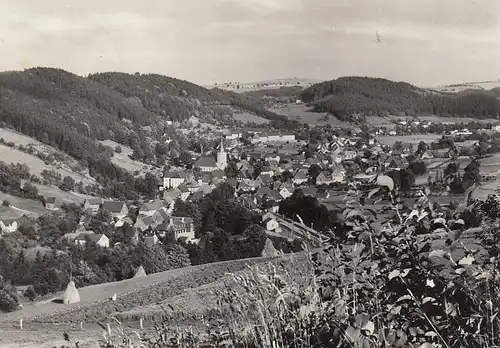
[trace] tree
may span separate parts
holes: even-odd
[[[59,186],[60,189],[64,191],[72,191],[74,188],[75,184],[75,180],[69,176],[65,176],[63,179],[63,181]]]
[[[238,169],[235,161],[230,161],[225,169],[225,174],[227,178],[235,178],[238,174]]]
[[[481,180],[480,171],[479,169],[480,165],[479,161],[475,160],[473,160],[465,167],[464,172],[463,181],[464,185],[464,189],[465,189],[475,184],[479,184]]]
[[[31,301],[35,301],[34,300],[36,297],[36,293],[33,287],[34,286],[29,286],[26,290],[23,295]]]
[[[417,148],[417,155],[420,156],[421,156],[427,151],[428,147],[427,143],[423,142],[425,141],[420,141]]]
[[[312,164],[309,168],[308,171],[308,175],[311,182],[315,183],[316,181],[316,179],[321,172],[322,170],[320,166],[316,164]]]
[[[145,180],[144,178],[145,184],[145,195],[150,199],[156,198],[155,197],[158,190],[159,182],[159,180],[156,175],[153,174],[149,172],[148,171],[145,175]]]
[[[19,299],[16,291],[14,287],[1,276],[0,277],[0,311],[5,312],[10,312],[16,310],[19,306]]]
[[[425,162],[421,161],[414,161],[410,163],[409,168],[411,171],[415,176],[419,176],[425,174],[427,170],[427,166],[426,166]]]
[[[115,152],[118,154],[122,153],[122,149],[121,146],[117,145],[115,148]]]

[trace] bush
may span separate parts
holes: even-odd
[[[36,293],[33,287],[31,286],[29,286],[26,290],[23,295],[31,301],[35,301],[34,300],[36,297]]]
[[[6,200],[3,200],[2,203],[3,206],[8,207],[10,206],[10,202]]]
[[[121,146],[116,146],[115,148],[115,152],[119,154],[122,153],[122,149]]]
[[[0,311],[6,312],[10,312],[16,310],[19,306],[19,299],[17,293],[15,289],[11,284],[4,281],[3,277],[0,276]]]

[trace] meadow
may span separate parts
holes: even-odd
[[[138,161],[133,160],[128,156],[132,155],[133,151],[131,148],[121,144],[119,144],[111,140],[100,141],[100,143],[106,146],[110,147],[114,150],[118,146],[122,149],[121,153],[114,152],[114,154],[111,160],[114,164],[132,173],[138,172],[143,176],[145,172],[154,170],[154,167]]]
[[[443,135],[433,134],[417,134],[419,135],[414,135],[392,136],[378,136],[377,139],[381,144],[390,146],[394,144],[399,141],[403,143],[409,143],[414,145],[418,145],[422,141],[429,143],[433,142],[441,138]]]
[[[248,112],[235,112],[232,118],[237,121],[240,121],[246,123],[250,122],[258,124],[266,124],[270,122],[270,121],[264,118]]]
[[[55,294],[53,298],[43,301],[25,304],[23,309],[13,312],[0,315],[0,328],[5,334],[0,336],[0,346],[4,347],[4,344],[26,344],[30,347],[40,347],[41,343],[49,342],[54,344],[60,340],[63,330],[88,340],[95,340],[101,337],[101,328],[94,323],[99,322],[112,322],[111,316],[115,316],[125,321],[125,325],[138,329],[138,318],[145,317],[145,326],[151,327],[156,319],[161,321],[162,315],[158,315],[158,308],[147,308],[148,304],[158,306],[166,300],[176,309],[175,314],[169,317],[178,319],[183,318],[189,321],[197,307],[197,302],[183,301],[181,296],[187,292],[194,295],[199,287],[211,287],[209,284],[220,282],[228,274],[242,271],[249,266],[269,262],[272,258],[260,257],[249,259],[228,261],[176,269],[121,281],[90,286],[78,289],[82,301],[78,304],[64,305],[52,301],[62,297],[63,293]],[[22,334],[17,326],[21,318],[24,322]],[[118,297],[116,302],[109,299],[116,293]],[[207,302],[207,306],[213,306],[214,302]],[[83,322],[83,331],[79,326]]]
[[[334,116],[327,113],[317,113],[312,111],[312,108],[304,104],[288,104],[287,106],[272,109],[270,110],[276,113],[287,117],[291,120],[300,122],[308,124],[312,126],[323,125],[329,124],[333,127],[337,127],[350,128],[355,127],[351,124],[338,119]],[[324,118],[327,117],[327,120]]]

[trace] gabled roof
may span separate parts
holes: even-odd
[[[152,202],[145,203],[144,202],[140,208],[141,211],[155,211],[163,207],[163,203],[162,201],[157,199]]]
[[[211,156],[202,156],[195,162],[193,166],[196,167],[217,167],[216,160]]]
[[[58,201],[60,200],[55,197],[54,197],[50,196],[52,197],[47,197],[45,200],[46,203],[51,204],[55,204],[56,202],[60,202]]]
[[[85,240],[89,237],[90,241],[97,242],[104,236],[105,236],[104,234],[86,233],[81,233],[74,239],[77,240]]]
[[[98,205],[102,204],[102,199],[100,198],[89,198],[85,200],[85,203],[88,203],[90,205]]]
[[[107,211],[111,213],[117,213],[121,212],[122,209],[125,204],[124,202],[118,201],[104,201],[102,205],[102,209]]]
[[[182,179],[186,177],[183,174],[183,173],[176,171],[168,171],[164,173],[163,177],[166,178],[175,178]]]

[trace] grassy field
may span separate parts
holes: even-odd
[[[329,124],[334,127],[340,127],[351,128],[354,126],[352,124],[338,120],[335,116],[329,115],[327,121],[322,119],[329,114],[326,113],[316,113],[311,111],[311,107],[309,107],[303,104],[290,104],[286,106],[279,108],[271,109],[271,111],[281,115],[287,116],[290,120],[294,120],[302,123],[306,123],[312,126],[323,125]]]
[[[41,159],[34,155],[26,153],[15,148],[0,144],[0,160],[7,163],[24,163],[29,167],[32,174],[39,176],[44,169],[51,170],[55,170],[63,176],[70,176],[76,181],[81,181],[86,184],[96,183],[94,179],[88,175],[76,173],[72,168],[74,168],[78,166],[74,159],[47,145],[41,143],[34,139],[9,129],[0,128],[0,138],[3,138],[7,142],[12,142],[17,146],[21,145],[25,146],[30,145],[38,152],[46,154],[58,154],[64,156],[64,163],[51,164],[47,165]]]
[[[424,135],[418,134],[420,135],[415,135],[393,136],[385,136],[377,137],[377,139],[381,144],[386,145],[392,145],[399,141],[404,143],[408,143],[416,145],[421,141],[428,143],[430,143],[439,139],[443,136],[442,135],[434,134],[428,134]]]
[[[466,124],[470,122],[470,121],[474,121],[484,123],[495,123],[499,120],[493,119],[475,119],[463,117],[443,117],[430,115],[428,116],[418,116],[417,118],[423,121],[433,122],[437,123],[450,124],[462,123]],[[392,120],[405,120],[414,119],[413,117],[399,116],[391,115],[387,117]]]
[[[266,124],[270,122],[270,121],[262,117],[246,112],[239,112],[233,114],[233,119],[247,123],[247,122],[251,122],[259,124]]]
[[[204,288],[211,288],[211,283],[220,282],[227,274],[242,271],[249,265],[269,262],[271,258],[253,258],[255,259],[237,260],[183,268],[149,275],[141,278],[90,286],[78,289],[81,299],[80,303],[66,306],[49,300],[33,304],[29,304],[19,311],[0,315],[0,329],[3,333],[0,337],[0,347],[41,347],[44,342],[50,347],[60,342],[63,332],[68,332],[71,337],[80,338],[83,343],[100,338],[101,328],[95,324],[96,320],[103,323],[112,321],[111,316],[120,316],[127,321],[131,319],[129,315],[135,310],[135,314],[147,316],[150,310],[147,305],[155,305],[167,301],[179,309],[182,303],[187,306],[185,310],[194,310],[196,303],[189,307],[190,300],[181,300],[183,294],[190,294],[188,298],[194,299],[193,295]],[[137,330],[138,324],[133,320],[124,324]],[[17,325],[22,317],[24,324],[22,335]],[[151,327],[153,322],[145,318],[145,326]],[[109,300],[115,293],[119,296],[116,302]],[[55,299],[61,298],[62,294],[56,294]],[[83,330],[80,329],[80,321],[83,321]],[[81,348],[92,346],[83,344]]]
[[[131,148],[117,143],[111,140],[103,140],[105,141],[100,141],[103,145],[111,147],[114,150],[116,146],[120,146],[123,152],[119,153],[115,152],[111,160],[114,164],[132,173],[139,171],[142,175],[147,171],[153,171],[154,167],[151,166],[144,163],[133,160],[128,155],[132,155],[133,151]]]
[[[2,207],[0,210],[0,218],[7,219],[13,219],[21,217],[22,215],[37,216],[44,213],[47,213],[48,211],[39,200],[26,199],[14,196],[12,196],[0,191],[0,201],[7,201],[10,203],[10,207]]]

